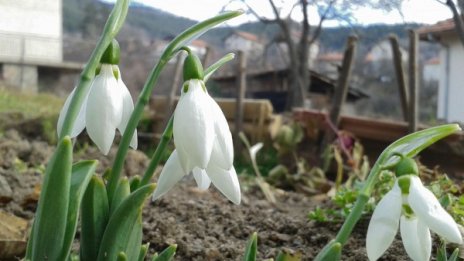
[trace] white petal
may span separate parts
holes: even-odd
[[[215,143],[213,148],[213,152],[211,160],[214,160],[216,164],[220,167],[224,169],[230,169],[233,164],[234,153],[232,137],[228,123],[221,109],[217,103],[208,95],[210,102],[211,109],[214,115],[214,129],[216,134],[216,138]]]
[[[128,122],[134,109],[134,106],[132,98],[129,91],[127,87],[122,80],[121,75],[121,74],[118,67],[119,76],[118,81],[118,85],[121,97],[122,97],[123,110],[120,124],[118,126],[119,131],[123,134],[124,134]],[[137,135],[137,131],[136,129],[131,140],[130,146],[134,149],[137,149],[138,143]]]
[[[240,186],[236,172],[233,166],[230,170],[225,170],[211,163],[206,170],[209,177],[216,188],[232,202],[237,205],[240,204],[241,199]]]
[[[85,127],[85,110],[88,94],[89,93],[87,93],[83,103],[76,119],[74,123],[74,125],[71,132],[71,138],[73,138],[77,136],[82,132]],[[67,98],[60,112],[57,124],[57,132],[58,136],[61,136],[62,127],[64,122],[64,120],[70,104],[75,92],[75,87],[73,90]]]
[[[215,139],[214,128],[214,117],[209,104],[208,96],[203,89],[200,80],[190,80],[187,93],[181,97],[175,111],[173,127],[174,141],[176,148],[183,151],[179,155],[181,164],[185,172],[188,173],[195,167],[202,169],[206,169],[211,156],[213,145]]]
[[[200,190],[204,190],[208,189],[211,183],[211,181],[207,174],[206,175],[206,171],[198,168],[194,168],[192,171],[193,175],[198,187]]]
[[[106,65],[102,65],[101,73],[95,78],[90,91],[87,103],[86,114],[86,125],[88,134],[103,154],[107,154],[111,147],[114,137],[116,128],[119,124],[121,120],[122,108],[122,101],[120,93],[117,89],[117,82],[112,71],[111,66]]]
[[[369,260],[373,261],[378,259],[392,243],[397,232],[402,208],[402,200],[401,191],[396,182],[394,186],[380,201],[374,211],[369,224],[366,239],[366,248]]]
[[[430,229],[448,241],[453,243],[462,244],[462,238],[456,223],[450,215],[443,208],[432,192],[423,186],[419,178],[414,175],[411,179],[411,183],[409,191],[408,202],[410,206],[419,219],[425,223]]]
[[[407,253],[412,260],[417,261],[426,261],[430,260],[431,250],[432,244],[430,232],[427,226],[416,217],[410,218],[404,217],[406,216],[401,216],[400,228],[403,244]]]
[[[252,161],[255,162],[256,160],[256,155],[263,146],[263,143],[259,142],[261,143],[258,143],[252,146],[249,151]]]
[[[174,150],[167,161],[162,170],[159,178],[157,184],[157,186],[152,197],[152,200],[155,200],[159,198],[169,191],[180,179],[185,176],[179,161],[177,152],[178,151]]]

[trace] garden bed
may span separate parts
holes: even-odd
[[[144,242],[150,242],[150,252],[160,251],[170,244],[177,244],[178,248],[175,260],[241,260],[247,240],[252,232],[258,232],[258,260],[275,257],[280,250],[290,251],[301,255],[302,260],[311,260],[328,241],[333,238],[340,227],[342,223],[319,223],[308,220],[307,215],[317,204],[327,204],[325,196],[308,197],[300,193],[277,191],[277,204],[272,204],[265,200],[261,192],[250,178],[242,179],[242,202],[239,206],[232,204],[213,188],[205,192],[197,190],[192,179],[187,179],[181,182],[165,196],[156,202],[147,202],[143,215],[144,233]],[[54,149],[45,142],[23,138],[16,130],[9,130],[0,137],[0,176],[6,180],[12,191],[13,198],[10,202],[1,204],[0,208],[20,217],[31,220],[36,206],[33,200],[34,191],[40,183],[44,165]],[[356,228],[353,235],[343,250],[342,260],[367,260],[365,252],[365,237],[367,226],[367,220],[362,220]],[[128,175],[141,174],[149,159],[141,152],[130,151],[125,170]],[[113,149],[108,157],[103,157],[95,148],[84,146],[76,154],[78,159],[95,158],[100,159],[99,174],[108,167],[115,152]],[[408,260],[398,236],[393,245],[380,260]]]

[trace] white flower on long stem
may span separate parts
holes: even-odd
[[[114,139],[116,128],[123,134],[125,130],[131,114],[134,108],[132,98],[126,86],[122,81],[120,72],[118,67],[116,67],[118,77],[116,79],[113,65],[107,64],[102,64],[100,72],[95,78],[89,88],[74,124],[71,133],[71,137],[76,137],[86,128],[88,134],[103,154],[108,154]],[[75,92],[75,88],[66,100],[60,113],[57,125],[57,131],[60,136],[65,116]],[[130,146],[135,149],[137,148],[137,131],[135,130]]]
[[[239,204],[241,199],[240,188],[236,172],[233,166],[233,145],[232,138],[226,118],[218,105],[208,94],[202,80],[193,79],[186,82],[183,87],[181,97],[174,113],[173,130],[175,149],[164,166],[159,178],[157,187],[153,195],[153,200],[158,199],[174,186],[185,175],[192,173],[200,189],[207,189],[212,182],[227,198],[235,204]]]
[[[366,247],[369,260],[376,260],[383,254],[393,241],[398,229],[399,223],[403,244],[406,251],[410,258],[416,261],[424,261],[430,259],[432,243],[430,233],[430,229],[449,242],[462,244],[462,237],[456,223],[453,219],[442,207],[437,199],[432,192],[423,186],[420,179],[415,175],[401,177],[401,179],[409,179],[409,188],[400,188],[397,180],[392,190],[387,193],[378,204],[373,213],[368,229],[366,240]]]

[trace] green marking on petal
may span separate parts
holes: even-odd
[[[398,178],[398,185],[400,188],[403,195],[409,195],[409,190],[411,181],[410,180],[410,175],[405,175],[407,176],[402,176]]]
[[[188,92],[189,88],[189,82],[188,81],[184,83],[183,88],[183,92],[186,93]]]
[[[414,217],[414,212],[411,207],[407,204],[403,204],[402,207],[404,217],[405,215],[407,218],[411,218]]]

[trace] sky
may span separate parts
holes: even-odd
[[[387,13],[380,10],[373,10],[369,8],[360,8],[354,12],[354,16],[358,24],[386,23],[391,24],[409,22],[416,22],[420,23],[431,24],[450,18],[452,15],[448,7],[440,3],[436,0],[404,0],[401,7],[402,15],[398,11],[394,11]],[[231,10],[244,9],[244,6],[239,1],[223,0],[133,0],[174,14],[196,20],[203,20],[218,14],[224,7],[228,2],[227,10]],[[253,8],[268,17],[272,17],[272,13],[267,0],[253,0],[249,3],[253,4]],[[250,15],[233,19],[228,25],[234,25],[257,20]],[[309,10],[309,17],[315,17],[309,20],[312,24],[316,24],[318,20],[317,12],[314,7]],[[337,22],[333,22],[329,21],[323,26],[336,26],[341,25]],[[301,13],[296,11],[294,13],[299,15],[293,15],[292,17],[297,20],[301,19]],[[286,1],[287,3],[294,1]]]

